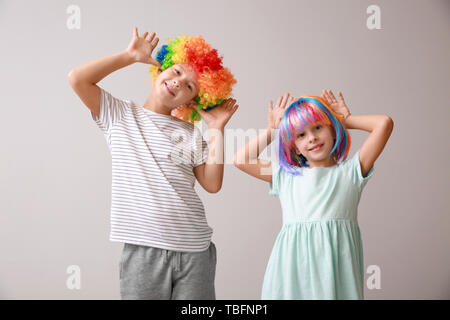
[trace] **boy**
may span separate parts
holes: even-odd
[[[122,299],[215,299],[214,283],[216,260],[216,249],[211,239],[212,229],[207,225],[203,205],[194,189],[195,179],[207,192],[216,193],[221,189],[223,174],[223,134],[225,125],[238,107],[234,99],[225,99],[231,92],[231,86],[236,82],[227,69],[222,67],[216,50],[210,48],[201,37],[181,37],[159,51],[157,61],[151,55],[159,40],[153,32],[147,40],[147,31],[140,37],[135,27],[133,37],[126,51],[95,60],[72,70],[68,76],[72,88],[91,112],[92,117],[104,134],[112,155],[112,195],[110,240],[124,242],[120,266],[120,290]],[[131,101],[118,99],[95,84],[112,72],[136,62],[154,65],[154,80],[152,91],[143,106],[138,106]],[[174,109],[182,112],[184,119],[199,119],[199,114],[214,133],[209,140],[209,149],[199,131],[193,124],[179,119],[170,115]],[[214,97],[208,88],[221,89],[222,97]],[[213,81],[228,78],[228,83]],[[200,106],[202,110],[193,107]]]

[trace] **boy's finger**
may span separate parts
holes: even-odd
[[[269,111],[273,111],[273,102],[271,99],[269,102]]]
[[[145,32],[142,37],[144,40],[148,34],[148,32]]]
[[[149,42],[153,42],[152,41],[154,38],[156,34],[155,33],[154,31],[150,36],[148,40]]]
[[[161,64],[159,63],[160,62],[152,58],[150,58],[150,63],[158,67],[159,69],[161,66]]]
[[[151,43],[151,45],[154,49],[156,47],[159,41],[159,38],[155,38]]]
[[[137,27],[134,27],[134,36],[137,37],[138,37],[138,32]]]
[[[345,103],[345,102],[342,92],[339,92],[338,94],[341,100],[341,101]]]

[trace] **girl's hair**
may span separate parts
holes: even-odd
[[[194,122],[201,119],[200,115],[194,108],[209,110],[217,106],[231,95],[232,86],[237,82],[231,73],[229,69],[222,66],[222,59],[224,58],[219,56],[217,50],[212,48],[201,36],[188,37],[188,36],[181,35],[173,40],[167,39],[168,44],[164,45],[157,53],[156,60],[161,63],[161,70],[164,70],[176,64],[184,63],[190,65],[193,69],[196,75],[199,86],[199,91],[198,96],[194,98],[195,102],[194,106],[180,106],[176,108],[172,114],[177,117],[185,121]],[[153,74],[153,81],[155,81],[158,75],[158,67],[152,65],[148,71]]]
[[[278,132],[279,158],[280,167],[288,173],[295,175],[299,174],[298,168],[309,167],[307,160],[303,155],[297,155],[294,147],[297,133],[310,123],[315,124],[320,121],[334,131],[335,143],[330,153],[330,157],[333,153],[337,163],[344,161],[347,157],[350,147],[351,141],[350,136],[341,121],[342,117],[334,112],[321,97],[313,96],[302,96],[288,107],[285,112],[280,123]]]

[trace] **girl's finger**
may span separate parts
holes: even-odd
[[[325,89],[322,90],[322,95],[321,95],[323,99],[324,99],[327,103],[328,101],[326,94]]]
[[[323,93],[322,94],[326,100],[328,104],[329,103],[332,101],[330,101],[328,93],[326,89],[323,89]]]
[[[282,108],[285,109],[286,105],[289,95],[289,93],[286,93],[283,97],[281,105]]]
[[[280,96],[277,101],[275,108],[279,108],[280,106],[281,101],[283,97],[281,96]]]
[[[271,99],[269,102],[269,110],[270,112],[273,111],[273,102]]]
[[[148,32],[145,32],[142,37],[144,39],[145,41],[145,39],[148,34]]]
[[[342,92],[338,91],[340,92],[338,94],[342,102],[345,103],[345,102]]]
[[[331,97],[333,102],[337,102],[337,100],[334,95],[332,91],[330,90],[329,89],[330,95]]]
[[[138,35],[138,32],[137,27],[134,27],[134,32],[133,30],[134,37],[136,37],[137,39]]]

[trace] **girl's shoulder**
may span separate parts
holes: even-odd
[[[339,167],[355,185],[361,191],[365,185],[372,176],[374,172],[374,167],[371,168],[367,174],[363,177],[362,172],[361,165],[359,157],[359,149],[352,157],[348,158],[338,165]]]

